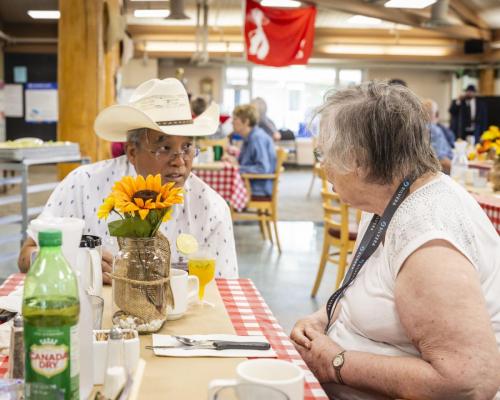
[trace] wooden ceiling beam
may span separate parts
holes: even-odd
[[[429,29],[443,34],[447,36],[462,39],[479,39],[490,40],[492,33],[488,30],[479,28],[468,25],[426,28],[423,24],[428,20],[420,14],[410,12],[399,9],[388,8],[375,4],[369,4],[360,0],[315,0],[314,2],[320,7],[333,10],[337,10],[353,14],[358,14],[406,25],[408,25],[422,29]]]
[[[472,8],[462,0],[451,0],[450,4],[450,8],[455,12],[462,21],[469,23],[477,27],[483,29],[488,30],[490,29],[487,23],[482,19],[474,8]]]

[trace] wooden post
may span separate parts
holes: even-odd
[[[99,147],[110,145],[97,138],[93,130],[94,119],[104,105],[104,84],[105,80],[104,63],[103,30],[103,0],[59,0],[59,7],[61,15],[59,20],[58,65],[59,109],[58,140],[65,140],[79,143],[82,155],[89,156],[93,162],[98,159]],[[65,176],[75,166],[61,166],[59,173],[60,177]]]
[[[479,81],[479,91],[480,95],[489,96],[494,95],[495,90],[494,67],[489,67],[480,70]]]

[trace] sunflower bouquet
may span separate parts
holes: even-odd
[[[107,219],[112,212],[119,215],[120,219],[108,223],[109,232],[111,236],[134,238],[141,238],[154,237],[162,222],[169,220],[172,212],[172,205],[183,203],[182,188],[174,188],[175,182],[161,184],[161,174],[155,176],[149,175],[145,178],[140,175],[135,178],[127,175],[113,185],[112,192],[104,201],[97,213],[98,219]]]
[[[491,158],[500,158],[500,130],[498,126],[491,126],[481,135],[480,142],[476,147],[477,153],[479,157],[481,154],[490,155]]]
[[[174,304],[170,284],[170,246],[167,238],[158,231],[161,223],[169,220],[172,212],[172,206],[183,202],[182,189],[174,187],[175,183],[166,183],[162,185],[160,174],[155,176],[149,175],[145,178],[141,176],[134,177],[126,176],[114,184],[112,191],[100,207],[97,214],[99,219],[107,219],[113,212],[120,217],[108,223],[109,235],[116,236],[120,250],[114,259],[112,276],[113,282],[113,323],[123,328],[133,328],[142,333],[154,332],[160,329],[167,317],[167,306]]]

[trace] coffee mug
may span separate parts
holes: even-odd
[[[170,305],[168,308],[168,320],[173,320],[181,318],[187,310],[189,304],[195,301],[197,298],[199,287],[199,281],[197,277],[189,275],[186,271],[172,268],[170,272],[170,282],[174,299],[174,309]]]
[[[245,361],[239,364],[236,369],[238,379],[220,379],[214,380],[209,383],[209,400],[217,400],[217,393],[220,393],[221,388],[234,387],[239,399],[244,399],[263,398],[260,396],[256,396],[260,387],[265,386],[270,387],[285,394],[289,400],[303,400],[304,396],[304,372],[299,366],[283,360],[271,359],[255,359]],[[252,385],[254,388],[252,393]]]

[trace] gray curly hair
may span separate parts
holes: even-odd
[[[317,110],[320,117],[320,131],[318,141],[319,148],[324,154],[326,163],[331,165],[341,173],[353,172],[358,166],[364,171],[368,182],[382,184],[390,184],[398,182],[407,176],[415,179],[428,172],[436,172],[440,170],[440,165],[430,144],[430,133],[428,125],[428,117],[418,97],[407,88],[401,85],[390,85],[385,81],[371,81],[340,91],[327,93],[324,104]]]

